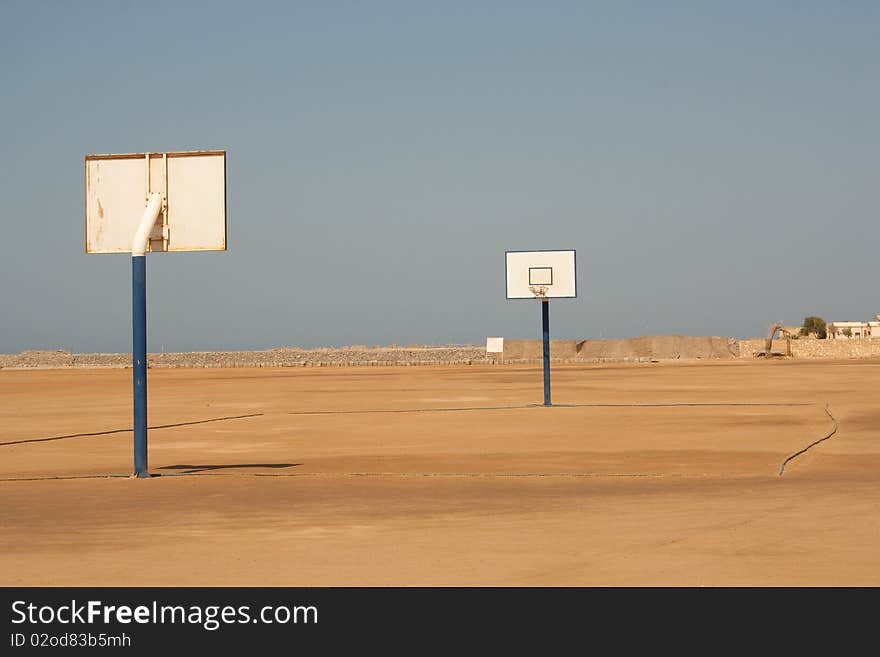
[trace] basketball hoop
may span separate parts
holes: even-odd
[[[535,285],[533,286],[529,286],[529,290],[530,290],[536,299],[547,300],[547,286],[543,285]]]
[[[89,155],[85,156],[86,202],[85,249],[87,253],[131,253],[132,292],[133,474],[138,478],[148,478],[147,374],[146,253],[157,251],[226,251],[226,151],[177,152]]]
[[[534,299],[540,301],[542,333],[542,347],[544,378],[544,406],[552,406],[550,390],[550,354],[549,303],[551,299],[577,298],[575,254],[575,250],[564,250],[558,251],[540,250],[538,251],[509,251],[505,252],[506,278],[506,295],[508,299]]]

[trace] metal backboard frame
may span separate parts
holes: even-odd
[[[128,253],[147,201],[151,194],[160,194],[162,198],[161,212],[149,235],[147,250],[153,252],[198,251],[226,251],[226,151],[184,151],[172,152],[86,155],[85,160],[85,253]]]

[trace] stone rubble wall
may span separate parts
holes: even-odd
[[[846,339],[830,339],[798,338],[791,341],[792,357],[798,359],[851,359],[880,357],[880,338]],[[765,340],[757,338],[739,341],[740,358],[748,358],[764,351]],[[787,353],[786,340],[773,340],[772,352],[782,354]]]
[[[540,340],[505,340],[505,354],[487,353],[484,346],[362,347],[321,348],[317,349],[281,348],[259,351],[154,353],[147,355],[150,368],[230,368],[395,366],[523,364],[541,363],[542,349]],[[633,338],[628,349],[621,348],[622,340],[551,341],[551,362],[556,363],[651,362],[678,359],[754,358],[764,350],[765,339],[700,338],[710,346],[703,350],[682,350],[681,336],[668,336],[668,340]],[[131,368],[131,353],[103,353],[77,354],[64,350],[43,350],[0,355],[0,369],[97,368]],[[880,358],[880,338],[823,340],[801,338],[791,341],[793,357],[803,359],[839,359]],[[773,340],[773,353],[786,354],[786,340]],[[675,348],[657,348],[669,341]]]
[[[259,351],[162,353],[148,353],[148,365],[152,368],[176,368],[307,367],[417,365],[450,365],[489,364],[495,361],[494,355],[487,355],[484,347],[466,346],[465,347],[359,348],[355,347],[311,349],[282,348]],[[0,368],[19,368],[110,367],[120,368],[131,367],[131,353],[100,354],[74,354],[68,351],[28,351],[15,355],[0,354]]]

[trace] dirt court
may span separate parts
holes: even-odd
[[[553,408],[542,408],[541,366],[382,367],[243,369],[152,369],[149,374],[150,480],[132,480],[131,370],[114,369],[0,370],[0,586],[28,585],[541,586],[880,586],[880,361],[705,361],[556,366],[553,371]]]

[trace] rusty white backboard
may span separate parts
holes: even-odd
[[[226,250],[226,151],[194,151],[190,152],[91,155],[85,157],[86,222],[85,229],[86,253],[130,253],[134,236],[150,193],[163,194],[163,209],[151,234],[148,251],[196,251]]]
[[[506,269],[506,287],[508,299],[535,299],[539,290],[543,298],[573,298],[577,297],[576,286],[576,254],[574,250],[544,251],[509,251],[505,253]]]

